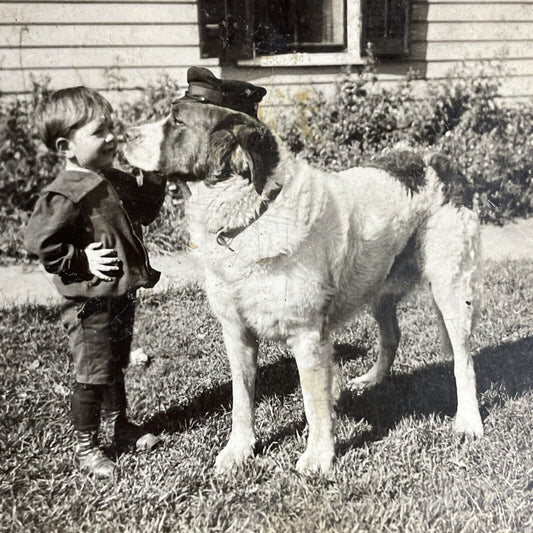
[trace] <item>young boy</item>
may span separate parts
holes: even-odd
[[[136,288],[155,286],[161,274],[150,266],[146,250],[141,241],[141,224],[146,225],[154,220],[164,199],[165,179],[155,175],[144,176],[142,185],[135,178],[112,168],[117,145],[111,119],[112,107],[100,94],[84,86],[57,91],[42,105],[37,114],[40,136],[49,149],[57,151],[66,161],[65,169],[41,193],[25,232],[25,245],[29,252],[37,256],[49,273],[53,273],[55,286],[63,297],[62,314],[72,354],[75,378],[72,397],[72,417],[76,438],[75,455],[80,468],[99,477],[112,477],[115,466],[98,445],[97,436],[100,425],[116,447],[133,445],[140,449],[151,449],[159,439],[152,434],[144,434],[126,419],[126,399],[123,370],[128,363],[133,330]]]

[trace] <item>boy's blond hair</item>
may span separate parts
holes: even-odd
[[[100,94],[95,90],[82,86],[58,90],[51,94],[39,107],[36,112],[36,121],[39,137],[51,151],[56,151],[56,140],[62,137],[67,138],[73,131],[82,127],[91,121],[102,115],[110,115],[113,110],[111,104]]]

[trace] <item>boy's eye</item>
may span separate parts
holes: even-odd
[[[107,136],[108,133],[112,132],[112,128],[101,128],[97,130],[96,130],[93,135],[98,136]]]
[[[93,133],[95,135],[107,135],[107,133],[112,132],[115,125],[111,122],[107,122],[99,126]]]
[[[179,117],[173,115],[172,117],[174,124],[179,126],[180,125],[184,125],[184,122],[178,118]]]

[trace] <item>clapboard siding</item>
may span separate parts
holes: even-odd
[[[412,7],[412,20],[415,22],[424,22],[428,20],[432,22],[444,22],[448,23],[453,22],[458,23],[496,21],[518,21],[522,22],[526,21],[533,22],[533,4],[518,3],[512,6],[501,2],[495,3],[488,3],[480,10],[480,3],[450,3],[444,4],[425,4],[415,3]]]
[[[314,88],[330,94],[342,75],[342,66],[290,67],[261,68],[257,66],[219,67],[216,59],[200,60],[196,1],[133,0],[89,2],[85,0],[55,1],[49,0],[8,2],[0,1],[0,90],[4,92],[25,92],[31,87],[30,74],[49,74],[54,88],[83,83],[102,90],[109,88],[109,71],[117,72],[124,90],[139,88],[163,70],[185,85],[187,67],[199,64],[211,67],[217,75],[248,80],[264,85],[269,91],[262,107],[273,109],[287,106],[293,96],[304,100]],[[382,61],[378,67],[379,77],[385,84],[394,83],[403,78],[409,69],[417,70],[422,77],[444,79],[460,61],[503,59],[508,73],[502,77],[504,95],[511,97],[533,96],[533,1],[498,0],[415,0],[411,4],[410,53],[408,57]]]
[[[532,4],[531,0],[519,1],[521,0],[415,0],[412,4],[438,4],[459,5],[463,5],[474,4],[480,7],[480,9],[486,9],[488,5],[499,4],[510,4],[517,5]]]
[[[159,4],[131,3],[126,6],[112,2],[98,8],[91,4],[59,3],[52,4],[34,3],[28,3],[22,4],[13,2],[0,4],[0,21],[4,23],[9,22],[19,24],[70,24],[128,24],[132,23],[157,24],[164,22],[177,22],[189,24],[196,24],[197,18],[197,8],[195,4]]]
[[[87,85],[102,91],[111,90],[118,87],[122,90],[136,90],[144,88],[162,74],[167,74],[179,82],[183,82],[183,89],[186,88],[186,77],[187,67],[166,67],[122,68],[118,71],[110,71],[104,68],[74,68],[69,67],[43,71],[33,70],[33,76],[46,73],[51,76],[51,87],[55,89],[78,85]],[[0,81],[0,86],[3,92],[16,94],[28,92],[32,86],[29,71],[19,71],[12,71],[9,76],[1,76]],[[113,82],[115,73],[120,79],[119,84]]]
[[[512,22],[458,22],[454,21],[449,23],[428,21],[423,23],[415,22],[412,25],[412,32],[411,34],[413,42],[424,42],[485,41],[489,42],[500,41],[524,40],[532,37],[533,23],[528,21]]]
[[[136,89],[145,85],[160,73],[167,72],[185,85],[187,67],[193,65],[218,66],[218,60],[202,60],[200,56],[197,5],[195,0],[179,1],[133,0],[88,2],[90,1],[36,1],[0,2],[0,90],[4,93],[23,93],[31,89],[31,76],[50,75],[52,89],[81,83],[104,91],[118,82],[123,90]]]
[[[4,0],[0,0],[0,5],[5,4],[37,4],[35,3],[44,4],[75,4],[79,5],[84,4],[104,4],[108,5],[113,4],[136,4],[140,3],[145,4],[175,4],[190,5],[188,4],[196,5],[196,0],[142,0],[142,3],[137,0],[120,0],[116,1],[112,0],[67,0],[63,1],[53,0],[38,0],[37,2],[33,0],[18,0],[15,2]]]
[[[500,91],[501,96],[511,101],[519,99],[530,98],[533,93],[533,75],[521,75],[513,77],[512,82],[507,78],[502,78],[502,87]],[[381,83],[385,86],[390,86],[398,83],[404,77],[397,77],[389,76],[382,78]]]
[[[382,66],[380,75],[383,80],[392,76],[397,77],[405,76],[408,69],[418,71],[422,78],[439,79],[449,78],[454,76],[454,71],[462,65],[476,67],[477,62],[473,61],[458,62],[453,60],[447,61],[432,62],[418,61],[411,61],[408,63],[397,64],[393,63]],[[503,72],[499,75],[503,79],[526,75],[533,75],[533,58],[519,60],[515,59],[506,61]]]
[[[412,44],[409,58],[413,60],[426,60],[427,62],[436,61],[465,59],[476,60],[488,60],[501,59],[508,57],[516,59],[533,57],[533,39],[527,40],[505,41],[507,42],[495,41],[490,42],[483,41],[473,42],[469,41],[463,42],[427,42],[421,41]]]
[[[533,95],[533,4],[531,0],[520,2],[512,0],[416,0],[412,3],[411,24],[411,53],[402,66],[417,68],[426,78],[445,78],[450,68],[465,60],[467,64],[471,61],[480,60],[488,61],[499,60],[505,65],[505,73],[502,77],[502,94],[508,97],[525,97]],[[396,65],[388,63],[381,66],[381,80],[388,81],[402,75]]]
[[[335,82],[341,80],[343,73],[338,73],[324,75],[317,79],[316,75],[298,75],[292,74],[279,78],[277,73],[270,77],[265,77],[259,73],[249,73],[248,79],[265,87],[268,92],[261,104],[263,111],[263,116],[271,117],[275,114],[278,107],[285,107],[295,100],[302,101],[312,95],[315,89],[331,96],[335,89]],[[523,74],[517,73],[513,76],[500,75],[501,87],[501,95],[509,99],[518,98],[533,94],[533,74]],[[404,79],[410,65],[402,64],[389,69],[385,64],[379,76],[380,83],[387,85],[397,83]],[[448,64],[437,67],[437,71],[431,70],[433,79],[449,79],[454,63],[450,61]]]
[[[70,68],[75,64],[77,68],[100,67],[112,68],[125,67],[186,67],[194,64],[199,61],[199,55],[198,46],[167,46],[163,47],[153,46],[148,47],[136,46],[116,48],[112,47],[97,48],[93,47],[43,48],[32,48],[0,50],[0,59],[3,70],[19,70],[22,64],[25,69],[38,70],[52,70]],[[211,64],[215,65],[219,63],[212,59]]]
[[[0,28],[0,47],[12,48],[43,47],[102,46],[106,47],[170,45],[178,46],[199,44],[198,27],[194,24],[174,24],[156,25],[133,24],[125,25],[99,25],[95,24],[83,25],[67,25],[9,26]]]

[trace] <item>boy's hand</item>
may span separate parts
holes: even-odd
[[[114,277],[110,277],[109,273],[117,273],[120,269],[120,259],[118,259],[116,249],[103,248],[103,242],[93,242],[86,247],[84,251],[87,257],[89,270],[93,275],[105,281],[113,281]]]
[[[131,175],[136,181],[138,186],[141,187],[143,186],[145,182],[150,182],[157,185],[162,183],[164,180],[163,174],[148,171],[144,171],[138,168],[132,169]]]

